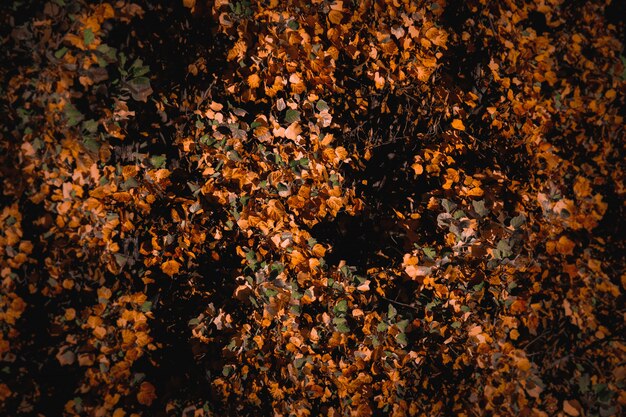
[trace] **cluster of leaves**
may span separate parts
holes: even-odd
[[[187,0],[166,5],[150,1],[90,2],[55,0],[7,4],[2,39],[2,82],[0,254],[0,412],[10,415],[45,414],[112,416],[164,415],[393,416],[449,415],[608,416],[621,414],[626,406],[625,321],[623,116],[626,60],[611,2],[444,0],[289,1]],[[359,257],[344,255],[360,244]]]

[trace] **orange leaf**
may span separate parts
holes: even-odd
[[[295,141],[300,133],[302,132],[302,130],[299,125],[298,122],[294,122],[286,129],[284,134],[287,139],[293,140]]]
[[[516,365],[519,369],[523,371],[527,371],[530,370],[531,366],[530,362],[529,360],[525,358],[521,358],[517,363]]]
[[[336,10],[331,10],[328,15],[328,18],[331,23],[336,24],[340,24],[343,17],[343,14],[340,12]]]
[[[105,337],[107,332],[105,328],[101,326],[97,326],[93,331],[94,336],[95,336],[99,339],[101,339]]]
[[[455,129],[463,131],[465,130],[465,127],[463,123],[460,119],[454,119],[452,123],[452,127]]]
[[[252,74],[247,78],[247,82],[250,88],[255,88],[259,87],[260,83],[260,77],[256,74]]]
[[[573,253],[573,249],[575,248],[576,244],[568,238],[565,236],[561,236],[556,244],[556,247],[557,251],[563,255],[572,255]]]
[[[176,261],[174,260],[169,260],[161,265],[161,270],[166,274],[170,276],[172,276],[178,273],[181,265]]]

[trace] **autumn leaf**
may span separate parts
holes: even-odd
[[[522,359],[517,360],[516,365],[519,369],[523,371],[527,371],[530,370],[531,366],[531,364],[529,360],[525,358],[520,358]]]
[[[157,397],[156,393],[155,388],[150,382],[145,381],[141,383],[139,391],[137,394],[137,399],[139,403],[146,406],[150,406]]]
[[[179,270],[181,266],[177,261],[173,260],[171,260],[164,262],[161,266],[161,270],[166,274],[170,276],[170,277],[175,275],[178,274]]]
[[[61,350],[57,353],[56,357],[59,362],[60,365],[63,366],[68,365],[72,365],[75,361],[76,356],[75,355],[71,350],[65,348],[61,348]]]
[[[580,406],[576,400],[565,400],[563,403],[563,411],[568,415],[574,417],[576,417],[580,415]]]
[[[329,21],[333,24],[340,24],[343,17],[342,13],[339,11],[335,10],[331,10],[328,15],[328,17]]]
[[[452,122],[452,127],[455,129],[463,131],[465,130],[465,126],[461,120],[459,119],[454,119]]]
[[[252,74],[247,78],[247,82],[250,88],[258,88],[260,85],[260,77],[256,74]]]
[[[298,123],[299,122],[292,122],[294,123],[290,124],[288,128],[286,129],[284,134],[286,138],[294,141],[297,140],[298,135],[302,132],[302,130]]]
[[[563,255],[572,255],[576,244],[567,237],[563,235],[559,239],[556,244],[556,248],[559,253]]]
[[[460,16],[453,2],[387,2],[315,1],[311,3],[177,0],[166,7],[158,2],[48,2],[40,8],[17,2],[6,9],[2,106],[8,115],[0,128],[0,176],[3,204],[0,210],[0,357],[7,363],[1,367],[0,414],[13,415],[44,409],[51,391],[67,415],[137,416],[157,404],[168,415],[236,414],[245,417],[267,408],[279,415],[488,415],[622,415],[626,400],[619,383],[626,374],[619,337],[622,294],[625,288],[620,199],[626,192],[619,155],[623,147],[623,94],[626,70],[616,2],[589,2],[583,8],[557,7],[551,2],[490,2],[488,7],[465,7]],[[46,378],[49,352],[60,378]],[[55,380],[68,381],[75,390],[56,390]],[[177,374],[193,389],[178,389]]]

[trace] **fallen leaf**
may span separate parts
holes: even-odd
[[[576,417],[580,415],[580,413],[578,409],[573,406],[575,400],[570,402],[571,401],[565,400],[563,403],[563,411],[567,414],[571,416]]]
[[[465,126],[461,120],[459,119],[455,119],[452,123],[452,127],[458,130],[464,131],[465,130]]]
[[[145,381],[141,383],[140,389],[137,395],[137,398],[140,404],[150,406],[157,397],[154,386],[149,382]]]
[[[166,274],[170,276],[170,277],[178,273],[181,265],[176,261],[174,260],[170,260],[165,262],[161,265],[161,270]]]

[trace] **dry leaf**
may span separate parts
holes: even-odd
[[[166,274],[170,276],[170,277],[176,275],[179,271],[181,265],[176,261],[174,260],[170,260],[165,262],[161,265],[161,270]]]
[[[452,123],[452,127],[455,129],[463,131],[465,130],[465,126],[461,120],[459,119],[455,119]]]

